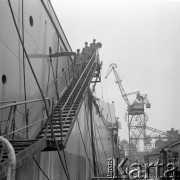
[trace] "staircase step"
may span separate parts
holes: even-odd
[[[69,122],[71,122],[73,119],[73,117],[63,118],[62,119],[57,117],[54,117],[52,123],[55,122],[64,123],[64,121]]]
[[[63,117],[62,118],[69,116],[67,117],[71,117],[75,116],[75,113],[73,112],[69,112],[71,113],[67,112],[62,114],[57,112],[57,111],[53,113],[53,117],[61,117],[59,118]]]
[[[59,128],[60,130],[60,121],[53,121],[52,125],[53,129],[58,129]],[[64,129],[65,128],[69,128],[71,123],[71,121],[67,121],[64,123],[64,122],[61,122],[65,124],[63,124]],[[46,130],[46,129],[49,130],[50,129],[51,130],[50,124],[47,128],[45,127],[40,131],[44,133]]]
[[[11,140],[10,143],[12,144],[15,151],[16,157],[16,166],[17,168],[23,163],[25,159],[32,156],[32,154],[38,153],[44,149],[47,145],[46,138],[42,138],[38,140]],[[0,163],[1,163],[0,179],[4,179],[7,174],[8,158],[8,153],[6,147],[3,152],[2,158]]]
[[[3,156],[4,158],[7,157],[7,153],[8,153],[6,149],[3,151]],[[18,149],[14,149],[16,155],[20,150],[26,149],[24,148],[20,148]]]
[[[55,109],[53,115],[56,115],[61,116],[62,113],[62,116],[66,116],[69,112],[70,111],[64,111],[61,113],[60,111],[56,110]],[[75,115],[75,114],[74,110],[70,112],[70,115]]]
[[[73,80],[71,84],[61,98],[59,102],[55,108],[52,116],[53,117],[52,124],[53,131],[56,137],[60,139],[61,139],[61,129],[60,125],[63,124],[63,128],[62,130],[64,139],[66,136],[68,131],[71,126],[71,123],[76,115],[77,115],[77,111],[80,103],[81,103],[83,94],[87,87],[92,76],[93,76],[92,73],[95,69],[95,65],[93,63],[95,62],[93,62],[89,64],[89,71],[87,68],[87,72],[90,74],[85,73],[82,75],[80,80]],[[47,128],[44,127],[39,134],[38,138],[45,136],[46,131],[47,129],[47,136],[48,138],[52,138],[50,125],[49,124]],[[72,98],[71,97],[73,97],[75,101],[76,102],[72,102]],[[72,93],[73,88],[74,90]],[[63,112],[62,110],[63,107]],[[78,81],[78,85],[77,83]]]
[[[58,120],[58,121],[62,121],[62,122],[67,119],[67,120],[71,120],[70,121],[74,118],[72,117],[66,117],[68,118],[64,117],[62,119],[59,117],[53,117],[53,121]]]
[[[73,108],[69,107],[65,107],[63,110],[63,112],[69,112],[70,108],[72,112],[77,110],[78,106],[74,106]],[[62,107],[57,106],[55,110],[53,110],[57,112],[58,110],[58,113],[61,109],[62,111]]]
[[[53,130],[57,130],[58,128],[60,131],[61,128],[59,124],[54,124],[53,126]],[[64,130],[65,129],[66,129],[70,127],[70,124],[64,124],[63,127],[63,132]],[[47,129],[47,132],[51,131],[51,129],[49,126]],[[40,132],[45,133],[46,131],[46,129],[45,128]],[[55,132],[56,131],[54,131],[54,132]]]
[[[59,101],[58,106],[65,105],[66,103],[66,106],[72,106],[70,105],[74,104],[78,105],[78,101],[74,102],[76,103],[69,102],[65,103],[66,102],[60,102]],[[80,101],[80,100],[79,99],[79,101]]]
[[[68,107],[64,107],[63,111],[68,111],[72,108],[70,106]],[[62,106],[58,106],[54,109],[62,110]],[[75,110],[77,107],[78,106],[75,106]]]
[[[57,125],[55,126],[60,125],[60,122],[59,121],[55,121],[54,120],[53,125]],[[65,124],[67,125],[71,124],[72,121],[66,121]]]
[[[60,133],[61,135],[61,130],[59,129],[53,129],[54,134],[56,134]],[[69,127],[67,128],[63,128],[63,133],[66,133],[68,131]],[[51,134],[51,129],[48,129],[47,132],[47,134]],[[45,131],[42,131],[42,134],[45,134]]]
[[[57,135],[58,136],[55,136],[57,141],[59,141],[60,143],[61,139],[61,136]],[[53,138],[50,134],[49,136],[48,134],[47,139],[53,139]],[[64,141],[65,136],[63,136],[62,138]]]
[[[53,126],[53,129],[60,129],[61,127],[57,124]],[[63,128],[69,128],[70,126],[70,124],[67,124],[63,125]]]
[[[59,132],[58,134],[53,134],[56,136],[54,137],[58,137],[61,138],[61,134]],[[53,138],[53,137],[49,132],[46,137],[49,138]],[[39,135],[39,138],[41,138],[45,136],[46,135],[43,134]],[[63,139],[65,137],[67,133],[65,133],[64,135],[63,133]]]

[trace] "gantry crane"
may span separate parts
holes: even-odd
[[[143,95],[138,91],[130,93],[126,93],[123,87],[122,82],[122,81],[117,70],[117,66],[115,63],[111,63],[113,64],[110,64],[109,69],[105,78],[107,78],[109,74],[113,71],[122,96],[127,105],[126,121],[128,126],[129,138],[129,158],[131,161],[139,149],[138,143],[139,145],[139,139],[143,137],[146,137],[146,130],[147,116],[145,112],[144,111],[144,107],[146,104],[146,108],[150,108],[151,106],[151,104],[149,102],[146,94]],[[128,98],[129,95],[133,95],[134,93],[136,96],[136,97],[133,103],[131,104]]]

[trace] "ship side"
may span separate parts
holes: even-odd
[[[100,68],[98,50],[90,59],[87,65],[79,79],[74,79],[74,58],[75,54],[72,50],[70,45],[58,19],[49,0],[27,0],[29,1],[17,0],[11,1],[3,0],[0,3],[0,74],[1,78],[0,85],[0,135],[8,140],[12,144],[16,154],[16,158],[15,179],[20,180],[62,179],[90,180],[94,177],[103,176],[107,176],[107,159],[114,156],[114,148],[116,144],[113,138],[113,134],[108,122],[115,121],[115,111],[113,103],[109,111],[109,105],[96,99],[92,94],[90,87],[90,82],[98,83],[92,79],[97,79]],[[7,178],[9,164],[6,146],[1,142],[0,149],[0,178],[4,180]],[[107,117],[112,117],[108,121]],[[103,107],[104,111],[100,111]]]

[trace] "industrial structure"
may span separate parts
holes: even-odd
[[[127,105],[127,110],[125,116],[125,121],[127,122],[129,138],[129,144],[128,153],[129,161],[137,161],[138,159],[138,153],[140,150],[139,144],[140,140],[143,140],[144,147],[143,151],[148,152],[153,150],[154,146],[152,142],[153,139],[157,139],[161,138],[164,139],[168,139],[172,135],[163,131],[147,126],[148,117],[145,111],[145,107],[147,108],[151,108],[151,104],[148,99],[147,94],[142,94],[138,91],[133,92],[129,93],[126,93],[123,87],[121,78],[117,69],[117,65],[115,63],[111,63],[109,67],[107,74],[105,78],[107,78],[109,74],[113,71],[116,79],[116,83],[117,83],[120,90],[122,96]],[[135,95],[135,98],[132,104],[127,96],[134,95]]]
[[[107,78],[111,71],[113,70],[116,80],[122,96],[127,105],[127,112],[126,116],[125,116],[128,127],[129,139],[129,160],[131,160],[132,159],[139,149],[139,138],[143,136],[144,137],[146,137],[146,130],[147,116],[144,111],[144,105],[146,105],[146,108],[150,108],[151,106],[147,98],[147,95],[141,95],[139,91],[134,92],[130,93],[126,93],[122,85],[122,81],[120,78],[120,76],[117,70],[117,65],[114,63],[112,63],[109,68],[109,69],[105,78]],[[136,97],[136,98],[132,104],[130,102],[128,98],[129,95],[134,95],[135,93]],[[147,147],[147,143],[144,143],[145,147]]]

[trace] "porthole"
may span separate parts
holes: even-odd
[[[31,15],[29,18],[29,22],[32,28],[33,24],[33,17]]]
[[[5,74],[3,74],[2,77],[2,83],[5,84],[6,84],[7,80],[7,78]]]

